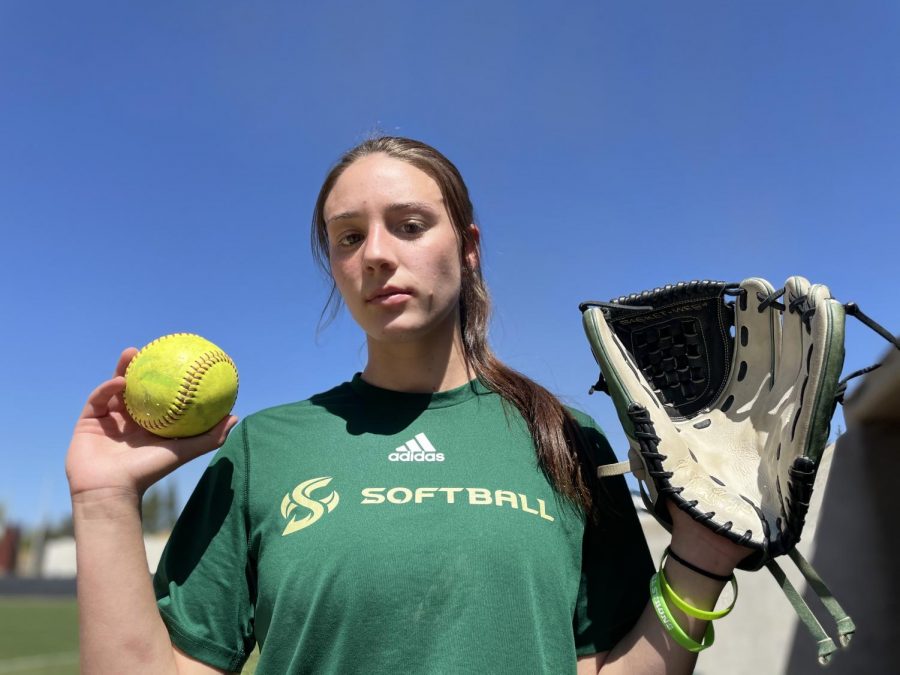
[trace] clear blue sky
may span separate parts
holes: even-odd
[[[895,294],[900,216],[900,10],[894,2],[480,2],[229,2],[79,3],[6,0],[0,5],[0,296],[3,311],[0,350],[0,499],[19,523],[62,517],[69,508],[63,461],[73,423],[91,389],[110,374],[120,350],[177,330],[200,333],[226,348],[241,369],[238,415],[304,397],[347,379],[363,365],[363,336],[346,315],[316,338],[316,325],[328,291],[308,252],[309,219],[320,180],[341,152],[375,130],[413,136],[437,146],[457,163],[470,185],[483,234],[485,270],[497,305],[492,339],[500,356],[601,421],[621,455],[627,447],[608,398],[585,395],[598,372],[582,331],[577,305],[679,280],[763,276],[777,285],[794,273],[828,285],[839,300],[853,300],[896,332],[900,323]],[[887,344],[853,322],[849,325],[847,371],[878,359]],[[183,497],[193,485],[207,460],[203,458],[174,474]]]

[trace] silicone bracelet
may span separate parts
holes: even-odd
[[[660,565],[659,577],[659,582],[665,599],[673,604],[686,614],[695,618],[710,621],[722,618],[730,613],[734,607],[737,599],[738,589],[736,580],[733,576],[731,581],[734,594],[734,598],[729,606],[725,609],[716,611],[704,610],[694,607],[678,596],[669,584],[662,570],[662,565]]]
[[[658,572],[651,577],[650,586],[651,601],[656,612],[658,618],[665,629],[676,642],[690,652],[696,653],[708,648],[714,643],[715,635],[713,623],[709,621],[702,643],[696,642],[677,624],[666,603],[660,584]]]

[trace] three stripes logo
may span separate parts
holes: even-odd
[[[332,477],[320,477],[307,480],[296,486],[292,491],[285,495],[281,504],[281,513],[284,518],[290,518],[282,534],[284,536],[306,528],[320,519],[326,512],[330,512],[339,504],[339,495],[335,490],[320,499],[313,498],[310,493],[326,486],[331,482]],[[304,517],[298,519],[295,512],[299,507],[308,511]]]
[[[389,460],[397,462],[444,462],[444,454],[437,451],[424,433],[419,433],[415,437],[396,449],[395,451],[389,454]]]

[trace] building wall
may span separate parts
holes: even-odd
[[[76,571],[75,540],[71,537],[65,537],[46,541],[41,569],[41,576],[49,578],[58,578],[75,577]],[[148,562],[148,568],[151,573],[155,572],[157,566],[168,538],[168,534],[146,535],[144,539]]]

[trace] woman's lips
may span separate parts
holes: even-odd
[[[410,292],[403,289],[391,288],[377,291],[369,297],[367,301],[371,304],[386,306],[401,304],[408,300],[411,296]]]

